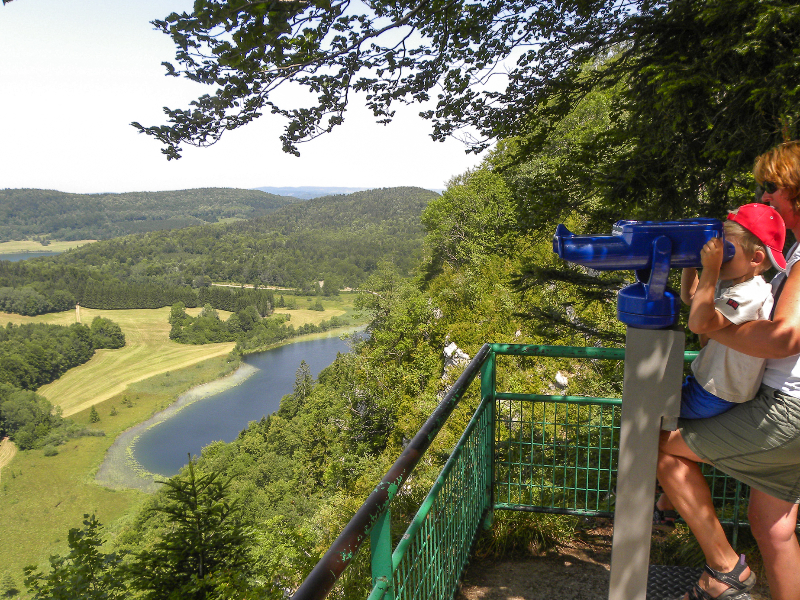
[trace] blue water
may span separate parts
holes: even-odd
[[[49,256],[53,256],[61,253],[59,252],[28,252],[26,253],[22,253],[0,254],[0,260],[4,260],[14,262],[37,257]]]
[[[188,462],[188,453],[196,457],[206,445],[216,440],[233,441],[249,423],[277,411],[282,396],[292,393],[296,374],[302,360],[308,364],[314,379],[319,372],[333,362],[338,352],[346,353],[349,349],[347,342],[335,337],[320,339],[293,343],[246,357],[245,362],[257,368],[257,372],[237,386],[187,406],[174,415],[143,433],[134,447],[134,457],[147,471],[166,476],[173,476]]]

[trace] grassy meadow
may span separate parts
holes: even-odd
[[[168,306],[160,309],[110,310],[80,309],[80,321],[88,326],[96,316],[102,316],[119,324],[127,338],[125,348],[113,350],[98,350],[90,361],[72,369],[56,381],[41,387],[37,392],[46,397],[52,404],[61,406],[63,416],[70,416],[121,393],[131,384],[155,375],[187,367],[210,358],[227,355],[235,346],[234,342],[196,346],[179,344],[169,339]],[[76,311],[39,315],[33,318],[4,313],[0,314],[0,322],[36,322],[66,325],[76,322]],[[197,315],[201,309],[188,309],[189,314]],[[220,310],[220,318],[227,319],[227,314]]]
[[[344,292],[332,299],[325,298],[321,300],[324,311],[312,310],[310,307],[317,302],[317,297],[308,297],[300,296],[296,297],[297,309],[275,308],[275,314],[285,314],[290,316],[290,324],[296,327],[309,323],[317,324],[332,317],[344,317],[354,324],[358,323],[361,317],[356,311],[353,306],[357,292]],[[276,299],[280,296],[281,292],[275,292]]]
[[[43,450],[19,451],[10,463],[3,468],[0,483],[0,521],[3,525],[3,542],[0,546],[0,577],[6,570],[16,578],[17,586],[22,583],[20,575],[23,567],[28,564],[46,565],[49,554],[67,552],[66,535],[69,529],[81,526],[83,513],[94,513],[104,525],[110,526],[112,533],[114,523],[140,505],[148,496],[137,490],[111,490],[94,483],[94,475],[104,459],[107,449],[119,434],[169,405],[176,397],[196,384],[213,380],[228,373],[234,366],[223,356],[209,359],[197,364],[151,377],[132,384],[122,393],[93,404],[100,417],[99,423],[89,423],[89,408],[73,414],[70,419],[91,429],[101,431],[105,435],[76,438],[57,448],[59,454],[45,457]],[[122,402],[126,397],[130,400],[130,407]]]
[[[43,245],[39,242],[31,240],[22,240],[20,241],[12,241],[0,243],[0,254],[14,254],[30,252],[61,252],[87,244],[97,240],[58,241],[52,241],[47,245]]]
[[[148,495],[138,490],[111,490],[95,483],[95,475],[114,439],[125,430],[144,421],[173,402],[180,394],[197,385],[218,379],[231,372],[238,365],[229,356],[234,343],[197,346],[182,345],[169,340],[168,309],[103,311],[80,308],[81,321],[88,325],[96,315],[118,322],[126,336],[126,347],[115,350],[99,350],[88,363],[70,370],[58,380],[37,390],[74,421],[105,434],[74,439],[59,448],[56,456],[44,456],[44,450],[20,451],[3,467],[0,476],[0,522],[3,532],[0,548],[0,577],[10,573],[19,589],[23,589],[22,568],[33,563],[46,568],[50,554],[66,554],[68,529],[80,527],[85,513],[95,513],[111,538],[120,524],[144,502]],[[318,323],[335,315],[348,317],[354,323],[353,294],[344,294],[339,298],[322,301],[326,311],[298,310],[286,311],[295,327],[307,322]],[[31,317],[0,313],[0,324],[38,322],[68,325],[76,321],[76,311]],[[101,418],[99,423],[89,424],[89,412],[93,405]],[[197,315],[199,308],[186,311]],[[219,310],[222,319],[228,314]]]

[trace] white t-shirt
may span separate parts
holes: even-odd
[[[766,359],[752,357],[732,349],[710,339],[691,365],[694,376],[700,385],[708,392],[728,402],[740,403],[752,399],[760,386],[765,367]],[[715,309],[733,324],[739,324],[754,320],[769,319],[773,304],[772,287],[760,275],[740,283],[731,285],[727,282],[718,283],[715,298]]]
[[[800,354],[781,359],[768,359],[763,378],[763,384],[776,389],[795,397],[800,397]],[[788,254],[786,272],[785,276],[780,273],[773,278],[772,283],[773,290],[777,292],[783,281],[789,274],[793,266],[800,258],[800,244],[796,243],[790,250]]]

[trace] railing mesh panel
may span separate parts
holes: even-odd
[[[495,498],[496,504],[509,508],[535,507],[543,511],[601,514],[611,514],[613,510],[613,492],[618,450],[620,405],[611,403],[596,404],[565,402],[534,402],[518,400],[499,400],[497,404]]]
[[[620,350],[585,348],[492,345],[492,353],[484,356],[479,363],[483,380],[480,387],[485,397],[405,534],[391,536],[397,544],[392,556],[392,584],[387,591],[388,579],[373,582],[369,600],[389,597],[405,600],[451,600],[487,511],[504,509],[592,516],[613,516],[622,401],[613,397],[609,398],[510,393],[495,389],[494,355],[526,356],[511,368],[523,369],[545,357],[621,361]],[[748,488],[709,466],[703,465],[721,521],[736,524],[745,522]],[[364,597],[364,590],[370,586],[369,541],[327,597],[345,600]],[[615,395],[614,389],[589,390],[589,393]],[[468,383],[452,393],[464,394]],[[686,353],[687,362],[696,353]]]
[[[426,515],[417,514],[422,520],[417,530],[411,533],[412,538],[395,571],[395,598],[406,600],[427,600],[452,598],[470,554],[471,547],[489,503],[492,421],[489,403],[484,403],[481,412],[476,415],[474,427],[467,437],[463,439],[458,455],[448,463],[429,497],[429,508]]]
[[[603,516],[613,516],[618,453],[621,400],[575,401],[556,396],[547,401],[498,399],[495,435],[495,509]],[[745,523],[748,488],[710,465],[702,465],[721,521],[725,523]]]

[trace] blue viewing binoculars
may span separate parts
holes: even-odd
[[[617,302],[617,318],[627,325],[638,328],[659,329],[670,327],[677,322],[680,310],[680,296],[666,286],[669,268],[701,267],[700,250],[712,238],[724,238],[722,222],[716,219],[700,218],[687,220],[658,222],[624,220],[614,223],[610,236],[576,236],[560,223],[553,237],[553,250],[562,259],[597,270],[635,270],[637,282],[619,291]],[[724,242],[723,262],[734,257],[735,247],[729,242]]]

